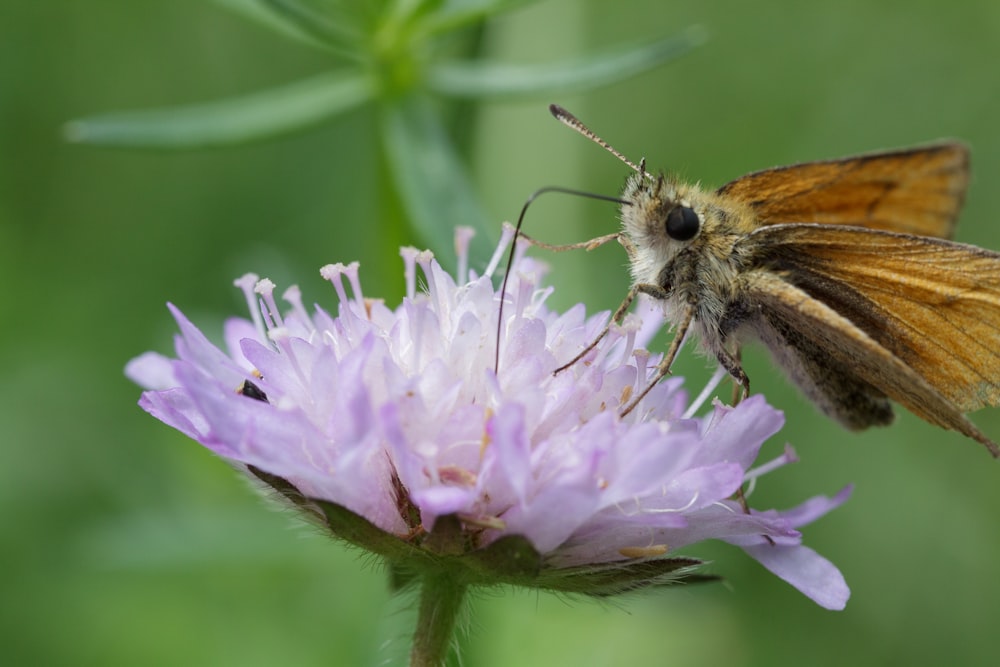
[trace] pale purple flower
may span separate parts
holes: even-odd
[[[325,266],[320,274],[333,285],[339,302],[336,317],[317,306],[310,315],[294,287],[284,292],[288,312],[279,311],[272,282],[248,275],[235,282],[248,298],[251,319],[232,319],[225,326],[226,352],[215,347],[175,306],[169,306],[180,328],[174,360],[151,352],[129,362],[127,375],[147,389],[139,403],[148,412],[320,514],[338,506],[398,540],[401,551],[371,547],[394,561],[414,556],[445,518],[461,531],[464,551],[485,553],[511,535],[526,539],[540,559],[537,568],[510,581],[598,595],[689,576],[690,560],[664,558],[695,542],[714,538],[735,544],[825,608],[842,609],[850,593],[840,573],[831,563],[803,545],[797,529],[847,500],[848,489],[832,498],[816,497],[787,512],[746,510],[732,497],[748,481],[795,458],[789,448],[769,464],[752,469],[762,444],[782,426],[784,416],[756,395],[734,408],[715,403],[706,416],[696,418],[678,377],[662,382],[624,419],[620,408],[641,388],[654,361],[642,349],[663,319],[631,316],[582,361],[555,376],[552,371],[574,357],[604,327],[608,313],[587,317],[581,304],[559,314],[544,305],[553,288],[540,286],[544,267],[519,251],[507,290],[497,375],[494,371],[499,295],[492,279],[510,235],[506,235],[483,277],[465,269],[468,235],[459,234],[459,281],[443,271],[429,252],[403,249],[407,298],[395,309],[363,296],[356,264]],[[427,289],[418,290],[418,266]]]

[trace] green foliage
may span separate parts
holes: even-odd
[[[468,33],[470,27],[529,2],[481,1],[339,2],[324,0],[218,0],[223,6],[301,44],[325,50],[330,56],[330,73],[255,93],[199,105],[107,114],[71,121],[64,130],[69,141],[109,146],[182,150],[237,145],[303,130],[361,107],[374,106],[381,118],[380,137],[372,137],[372,151],[380,148],[406,215],[399,222],[410,225],[420,242],[432,248],[450,248],[454,226],[473,226],[480,234],[472,253],[477,265],[486,259],[485,251],[495,232],[466,176],[467,168],[443,126],[449,99],[502,99],[590,90],[644,72],[688,51],[701,40],[701,32],[692,31],[660,41],[618,49],[606,54],[536,66],[510,66],[478,60],[478,40],[472,37],[460,51],[464,57],[454,58],[456,32]]]

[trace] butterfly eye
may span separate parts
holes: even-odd
[[[700,219],[697,214],[692,208],[685,206],[676,206],[669,211],[666,217],[665,228],[667,235],[672,239],[679,241],[686,241],[695,237],[700,230]]]

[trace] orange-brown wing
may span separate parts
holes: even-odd
[[[824,351],[828,363],[844,370],[835,373],[846,374],[871,385],[925,420],[944,428],[955,430],[983,444],[994,457],[1000,457],[1000,448],[967,419],[942,391],[913,366],[909,365],[858,326],[854,321],[801,287],[794,285],[779,273],[769,270],[758,270],[747,273],[747,297],[773,326],[779,326],[790,339]]]
[[[759,171],[733,181],[719,189],[719,194],[733,197],[752,206],[762,224],[797,223],[837,224],[941,238],[951,238],[968,184],[969,154],[967,147],[958,142],[944,142],[905,150],[875,153],[845,159],[807,163]]]
[[[964,413],[988,405],[1000,405],[1000,254],[977,247],[943,240],[840,226],[814,225],[783,225],[760,228],[744,240],[759,250],[759,259],[785,275],[787,280],[841,314],[921,376]]]

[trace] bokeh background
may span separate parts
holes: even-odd
[[[295,525],[288,515],[268,508],[223,462],[142,413],[135,405],[139,391],[121,375],[126,360],[148,349],[170,350],[173,327],[163,303],[174,301],[206,331],[218,331],[225,316],[245,311],[231,279],[252,269],[331,307],[334,297],[316,271],[323,263],[361,259],[366,292],[397,301],[403,289],[394,248],[418,240],[378,226],[385,204],[371,114],[362,109],[307,133],[229,150],[171,154],[67,145],[60,129],[70,119],[105,111],[196,102],[250,91],[328,69],[331,62],[208,3],[190,0],[7,1],[0,6],[0,523],[0,653],[9,665],[374,665],[389,660],[408,632],[406,605],[391,602],[379,565]],[[1000,250],[1000,75],[1000,6],[994,0],[806,3],[625,0],[621,3],[548,1],[490,21],[483,34],[486,55],[512,62],[539,62],[701,24],[710,40],[690,55],[632,80],[583,95],[465,106],[468,173],[496,224],[515,215],[531,190],[555,184],[614,194],[628,169],[548,117],[546,102],[561,102],[631,157],[716,186],[753,169],[954,136],[973,148],[974,180],[958,235],[961,240]],[[750,351],[746,362],[755,387],[786,412],[788,425],[764,450],[776,455],[785,440],[794,444],[803,462],[764,479],[753,505],[786,507],[854,482],[856,494],[846,506],[806,529],[806,542],[840,566],[854,592],[845,612],[825,612],[733,548],[714,544],[695,549],[727,583],[635,595],[608,605],[515,591],[488,592],[475,599],[463,653],[466,664],[829,665],[993,664],[1000,602],[1000,467],[977,445],[902,413],[893,428],[852,435],[821,419],[776,376],[760,353]],[[550,257],[558,306],[584,299],[593,309],[614,308],[627,286],[623,252],[610,248]],[[602,203],[549,195],[531,209],[530,232],[552,242],[571,242],[613,230],[616,211]],[[708,375],[706,360],[687,353],[679,366],[695,388]],[[1000,409],[974,417],[986,432],[1000,439]]]

